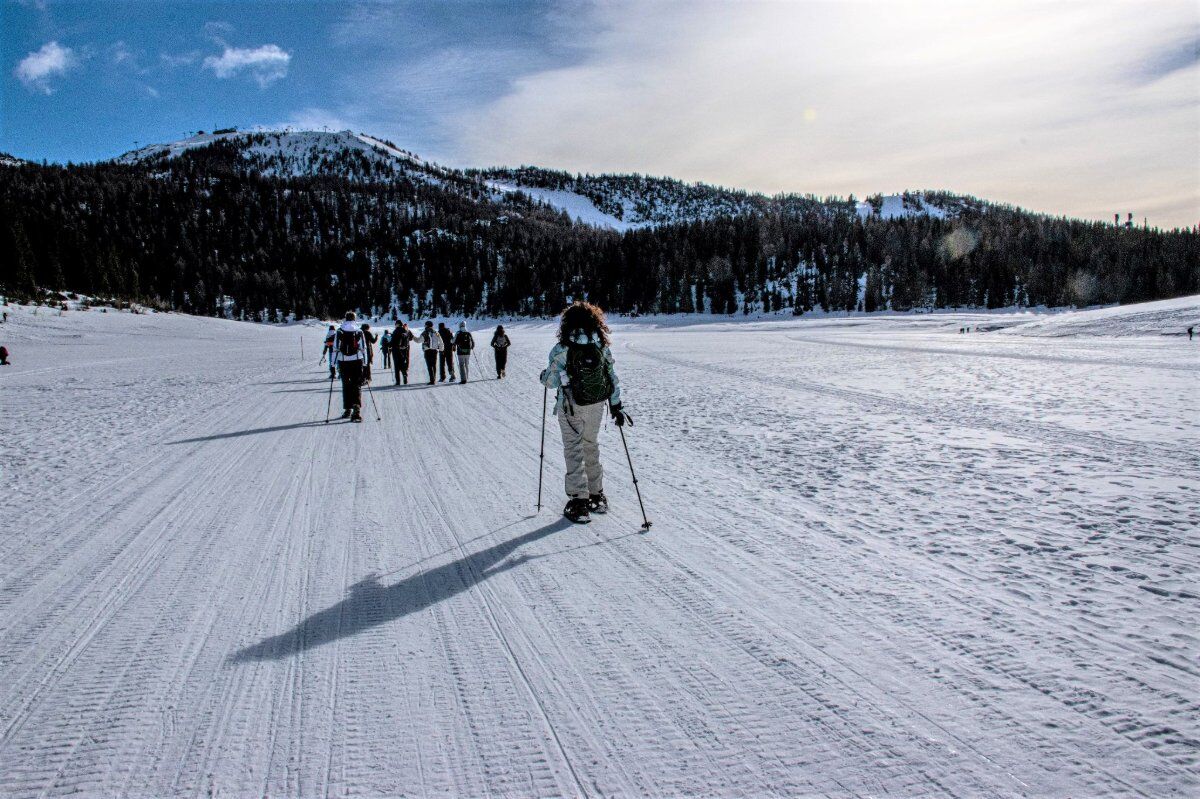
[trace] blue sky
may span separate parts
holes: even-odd
[[[59,2],[0,0],[0,150],[40,161],[93,160],[220,126],[346,127],[385,137],[414,152],[454,165],[534,164],[577,171],[637,171],[761,190],[843,195],[942,187],[1052,212],[1102,219],[1126,210],[1164,226],[1200,222],[1200,4],[1193,2],[1082,2],[910,0],[773,0],[521,0],[517,2],[262,2]]]

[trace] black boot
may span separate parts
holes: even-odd
[[[355,407],[352,411],[350,418],[352,422],[362,422],[363,420],[359,408]]]
[[[589,500],[585,498],[573,498],[567,503],[563,513],[566,518],[575,523],[587,523],[590,521],[589,510]]]
[[[606,497],[603,492],[592,494],[589,499],[589,509],[591,513],[604,514],[608,513],[608,503]]]
[[[349,419],[352,413],[351,409],[346,408],[341,417],[343,419]]]

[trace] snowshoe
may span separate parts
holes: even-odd
[[[564,509],[564,516],[573,523],[585,524],[590,522],[589,509],[589,499],[575,498],[569,501]]]
[[[591,495],[588,501],[589,509],[590,513],[605,514],[608,512],[608,504],[607,499],[603,492]]]

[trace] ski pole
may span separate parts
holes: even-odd
[[[652,524],[647,518],[638,483],[630,455],[623,427],[623,425],[618,425],[618,429],[620,433],[630,469],[632,480],[638,500],[641,511],[643,515],[644,523],[641,529],[644,533],[650,530]]]
[[[381,416],[376,402],[374,398],[372,385],[370,381],[367,382],[368,393],[377,416],[377,421],[381,421]]]
[[[332,374],[329,380],[329,390],[327,402],[327,413],[325,423],[328,424],[330,420],[331,404],[332,395],[334,380]]]
[[[537,509],[540,513],[541,504],[544,462],[544,450],[545,432],[546,410],[548,394],[548,387],[544,387],[543,408],[541,431],[541,441],[539,457],[539,471],[538,494]]]

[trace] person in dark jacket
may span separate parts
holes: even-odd
[[[438,332],[442,340],[443,346],[441,350],[439,359],[440,367],[440,381],[445,382],[448,370],[450,382],[456,382],[456,377],[454,363],[454,338],[452,333],[445,323],[439,323]]]
[[[374,350],[373,346],[378,340],[378,336],[370,332],[370,325],[367,323],[362,323],[361,330],[365,342],[366,358],[363,369],[363,382],[367,383],[371,383],[371,368],[373,364]]]
[[[361,422],[361,387],[363,383],[364,369],[367,363],[367,345],[364,333],[355,321],[356,315],[352,311],[345,314],[345,320],[336,332],[335,336],[333,357],[341,375],[344,412],[341,418],[348,418],[352,421]]]
[[[497,379],[503,379],[505,376],[505,371],[507,362],[508,348],[511,343],[502,325],[498,325],[491,340],[491,345],[494,350]]]
[[[385,370],[391,369],[391,332],[385,329],[380,338],[380,349],[383,361],[383,366]]]
[[[421,335],[421,344],[429,375],[429,385],[434,385],[439,356],[443,349],[443,341],[438,331],[434,329],[432,321],[427,321]]]
[[[459,368],[460,383],[465,384],[468,380],[471,354],[474,348],[474,340],[472,334],[467,330],[465,321],[460,323],[459,330],[454,339],[454,346],[457,352],[457,357]]]
[[[396,326],[392,332],[390,344],[392,364],[394,371],[396,385],[408,383],[408,372],[410,360],[410,342],[415,341],[415,336],[404,322],[398,320]]]
[[[11,365],[8,359],[9,354],[7,348],[3,346],[0,346],[0,365]]]

